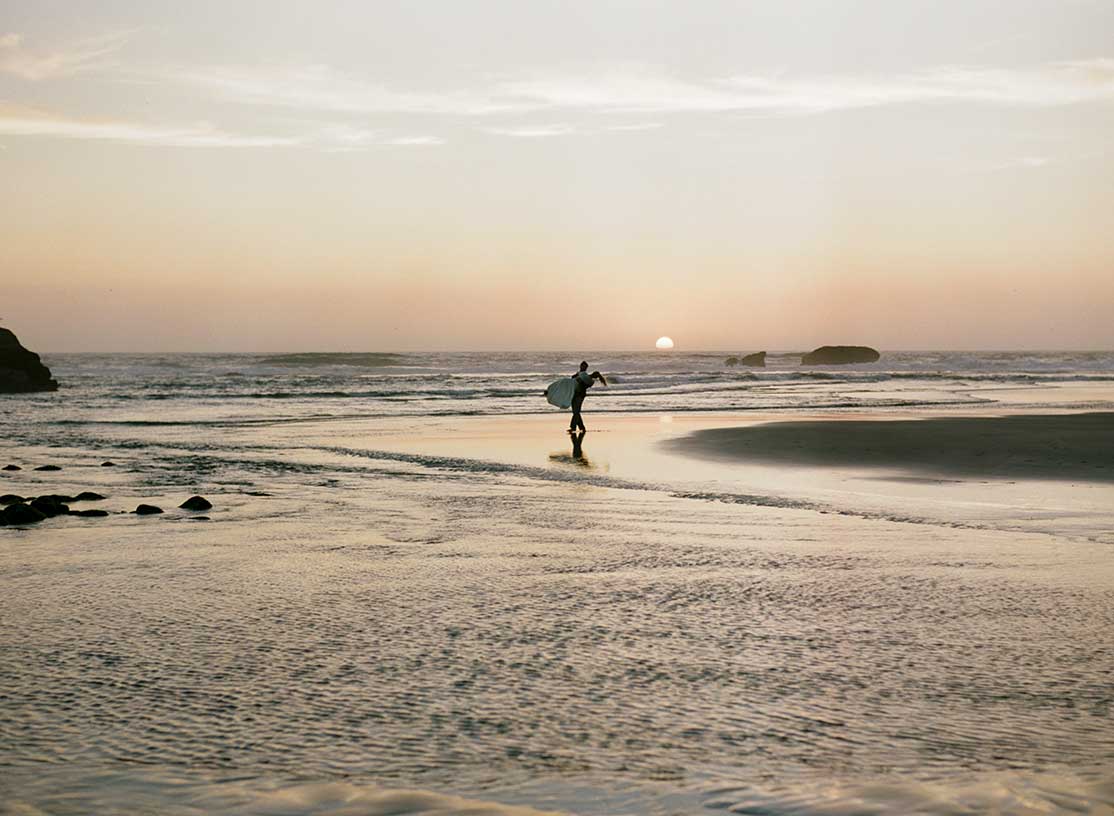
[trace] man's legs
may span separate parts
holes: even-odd
[[[581,415],[581,409],[585,395],[579,394],[573,397],[572,406],[572,417],[570,421],[570,431],[575,431],[578,429],[582,431],[586,430]]]

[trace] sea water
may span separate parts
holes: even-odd
[[[601,434],[593,452],[614,448],[614,467],[591,467],[554,453],[568,444],[466,447],[450,440],[501,421],[565,421],[540,395],[552,378],[573,372],[582,354],[47,355],[62,391],[0,399],[1,458],[26,467],[0,480],[3,493],[101,492],[110,511],[153,502],[170,511],[158,518],[56,519],[26,530],[0,529],[0,809],[15,813],[500,813],[520,807],[584,814],[1110,812],[1114,805],[1114,557],[1100,521],[1079,529],[1058,516],[1031,527],[1003,524],[986,507],[962,524],[930,508],[876,507],[805,474],[766,495],[695,491],[686,465],[623,467],[621,433]],[[1013,410],[1111,410],[1114,355],[1050,353],[892,353],[870,366],[802,370],[793,356],[771,355],[769,369],[726,368],[723,354],[599,354],[587,358],[614,382],[589,394],[588,409],[652,420],[699,414]],[[174,507],[195,491],[215,500],[207,522]],[[1014,487],[964,487],[968,498]],[[54,474],[29,469],[49,461],[65,468]]]

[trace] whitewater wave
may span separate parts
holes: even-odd
[[[258,361],[263,365],[297,366],[342,366],[364,368],[378,368],[404,365],[403,359],[400,355],[392,353],[366,352],[300,352],[265,356]]]

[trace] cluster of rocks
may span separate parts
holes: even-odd
[[[111,513],[102,509],[72,509],[71,505],[82,502],[104,501],[107,497],[91,491],[85,491],[75,495],[52,494],[29,497],[12,494],[0,495],[0,526],[21,525],[40,522],[46,519],[62,515],[85,517],[107,517]],[[201,511],[211,509],[213,504],[201,496],[192,496],[178,507],[190,511]],[[131,512],[137,515],[150,515],[164,513],[162,509],[156,506],[141,503]],[[195,516],[194,519],[208,519],[208,516]]]
[[[14,333],[7,329],[0,327],[0,393],[20,393],[57,390],[58,384],[51,374],[49,368],[42,363],[39,355],[23,347]]]
[[[878,362],[881,355],[876,349],[863,346],[823,346],[801,355],[800,365],[840,365]],[[725,365],[731,367],[737,366],[766,367],[766,352],[762,351],[743,356],[730,356],[725,359]]]
[[[766,367],[766,351],[762,351],[742,356],[731,356],[725,359],[725,365],[732,367],[739,365],[754,367]]]

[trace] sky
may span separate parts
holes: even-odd
[[[468,2],[220,2],[0,0],[0,321],[36,351],[648,350],[664,334],[685,350],[803,349],[826,343],[867,344],[883,349],[1111,349],[1114,339],[1114,3],[1095,0],[662,2],[475,0]]]

